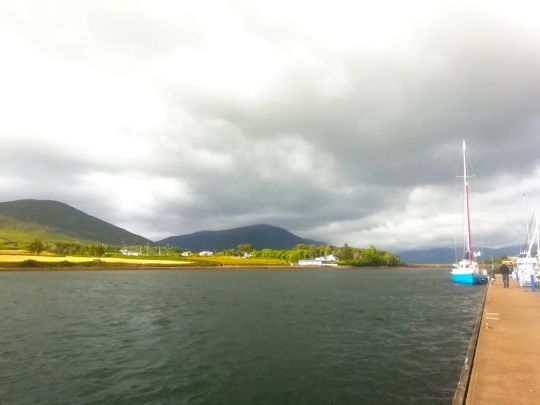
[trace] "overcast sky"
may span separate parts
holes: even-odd
[[[540,205],[540,8],[537,1],[247,1],[46,1],[0,0],[0,201],[28,198],[58,200],[153,240],[194,231],[266,223],[284,227],[299,235],[336,244],[369,245],[392,250],[453,245],[462,232],[458,172],[462,138],[467,140],[475,175],[472,181],[473,239],[489,247],[520,244],[525,238],[525,212],[522,194],[526,193],[528,210]]]

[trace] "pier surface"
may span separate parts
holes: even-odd
[[[488,288],[468,390],[466,397],[466,404],[478,405],[485,404],[540,404],[540,292],[533,292],[529,289],[521,289],[518,283],[511,279],[510,288],[504,289],[499,275],[495,284],[491,284]]]

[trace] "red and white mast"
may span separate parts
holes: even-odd
[[[472,250],[471,226],[470,221],[470,201],[467,174],[466,148],[466,143],[463,139],[463,164],[464,186],[464,205],[466,222],[465,233],[466,240],[467,246],[467,257],[471,266],[473,257]]]

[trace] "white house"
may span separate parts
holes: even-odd
[[[314,260],[319,260],[323,262],[332,262],[340,260],[333,254],[329,254],[331,255],[319,257]]]
[[[119,251],[122,255],[131,256],[139,256],[140,254],[140,253],[136,251],[132,251],[126,248],[124,248]]]
[[[184,251],[186,252],[182,252],[181,255],[181,256],[185,257],[193,255],[192,254],[192,252],[190,251]]]
[[[322,260],[314,259],[316,260],[299,260],[298,265],[303,266],[322,266]]]
[[[334,254],[329,254],[331,255],[318,257],[314,259],[309,259],[299,260],[298,265],[303,266],[315,266],[336,267],[339,265],[335,262],[339,260]]]
[[[210,251],[201,251],[199,254],[199,256],[212,256],[214,253]]]

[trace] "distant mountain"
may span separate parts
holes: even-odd
[[[252,244],[255,249],[262,249],[266,248],[275,249],[292,249],[298,244],[310,244],[321,245],[325,243],[307,239],[301,238],[282,228],[264,224],[261,224],[218,231],[204,231],[196,232],[191,234],[169,237],[155,243],[162,246],[167,245],[179,247],[196,251],[210,250],[211,251],[219,251],[234,248],[241,244]]]
[[[123,241],[129,245],[143,244],[150,243],[148,239],[89,215],[64,203],[47,200],[18,200],[0,203],[0,234],[5,239],[15,237],[21,239],[38,238],[61,240],[80,240],[90,242],[98,242],[121,245]]]
[[[401,251],[397,253],[400,257],[401,261],[405,263],[426,264],[450,264],[456,262],[456,252],[454,248],[431,248],[433,249]],[[510,246],[496,249],[486,248],[482,249],[484,260],[488,260],[492,257],[495,258],[506,255],[509,256],[514,256],[518,254],[520,250],[520,246]],[[461,249],[457,251],[461,255]]]

